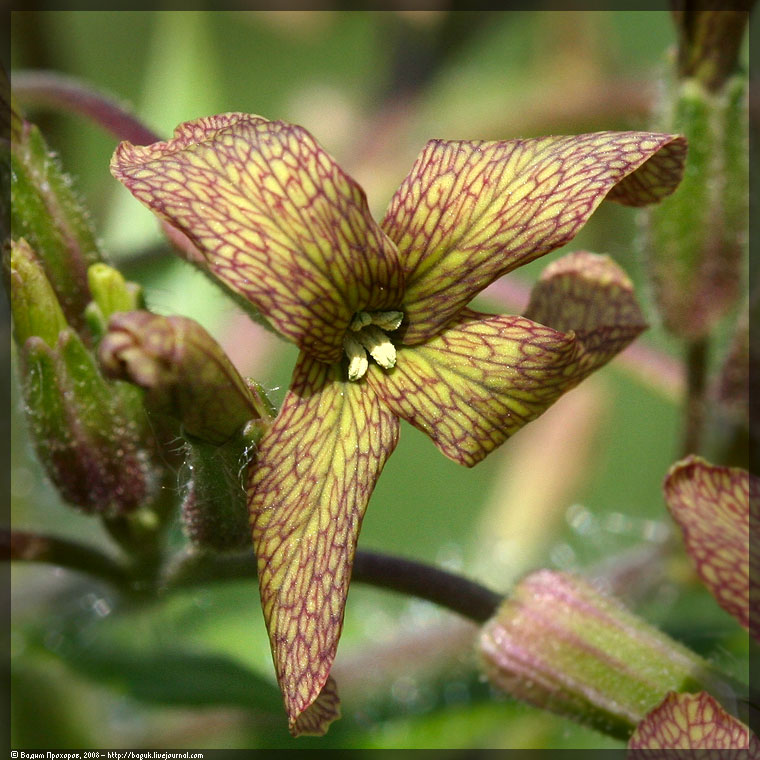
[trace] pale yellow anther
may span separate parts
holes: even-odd
[[[348,367],[348,379],[354,382],[362,378],[368,370],[367,351],[379,366],[388,370],[395,366],[397,356],[395,346],[385,331],[391,332],[399,328],[404,316],[401,311],[371,312],[360,311],[355,314],[344,337],[344,349],[349,362]]]
[[[349,326],[350,330],[357,332],[366,326],[372,323],[372,318],[370,314],[366,312],[360,311],[355,314]]]
[[[404,316],[402,311],[388,311],[386,312],[376,312],[370,314],[371,324],[376,326],[385,331],[393,331],[399,328]]]
[[[394,368],[396,361],[396,351],[394,346],[389,337],[379,328],[373,325],[369,325],[357,333],[357,338],[370,354],[377,364],[386,369]]]
[[[348,371],[348,376],[349,380],[354,381],[361,379],[366,374],[368,367],[368,360],[366,352],[361,343],[351,334],[347,333],[344,338],[344,350],[349,360]]]

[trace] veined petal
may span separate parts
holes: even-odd
[[[171,140],[143,147],[121,142],[111,162],[112,173],[143,203],[186,234],[203,253],[208,269],[232,289],[250,300],[283,334],[319,360],[330,362],[339,360],[343,335],[355,311],[398,306],[402,284],[396,249],[371,218],[364,193],[302,127],[234,112],[180,124]]]
[[[531,298],[523,316],[563,332],[574,331],[584,350],[582,364],[584,376],[606,363],[624,348],[647,327],[633,292],[633,284],[623,270],[609,256],[580,251],[566,255],[546,267],[531,293]]]
[[[650,712],[639,724],[629,740],[628,749],[639,751],[648,760],[667,760],[679,757],[708,758],[719,758],[723,760],[749,760],[760,756],[760,746],[756,738],[745,725],[724,710],[714,698],[704,691],[697,694],[681,693],[670,691],[660,705]],[[693,753],[680,753],[676,750],[693,750]]]
[[[272,427],[259,444],[258,466],[253,470],[249,488],[249,500],[262,603],[278,679],[294,734],[304,722],[314,727],[308,715],[298,724],[299,716],[314,702],[327,681],[340,634],[356,541],[367,502],[388,456],[397,444],[399,423],[364,383],[349,382],[341,365],[325,365],[302,353],[294,371],[292,386]],[[337,703],[337,698],[322,701],[314,708],[319,712],[328,704]]]
[[[340,717],[340,703],[336,683],[332,677],[328,677],[325,685],[314,702],[298,716],[291,726],[291,731],[295,736],[306,735],[320,736],[325,734],[330,724]]]
[[[672,466],[665,479],[664,492],[669,511],[682,530],[687,551],[696,565],[698,574],[722,608],[731,614],[760,641],[760,633],[756,614],[750,614],[750,507],[757,510],[760,497],[760,480],[743,469],[712,465],[698,456],[689,456]],[[753,515],[753,521],[760,517]]]
[[[687,145],[683,137],[646,132],[602,132],[565,137],[549,137],[501,142],[429,141],[391,202],[381,226],[398,247],[406,277],[406,295],[402,309],[410,320],[404,341],[411,345],[427,339],[484,287],[503,274],[569,242],[604,198],[635,206],[656,202],[673,191],[681,179]]]
[[[573,337],[521,317],[484,315],[465,309],[439,334],[425,343],[399,350],[395,369],[388,371],[372,365],[367,375],[368,382],[392,411],[427,434],[446,456],[466,466],[473,466],[525,424],[541,414],[564,392],[574,385],[581,349]]]

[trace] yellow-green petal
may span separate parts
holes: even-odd
[[[731,614],[760,641],[758,614],[750,615],[749,545],[750,541],[750,504],[756,509],[760,498],[760,479],[741,469],[714,465],[699,457],[691,455],[674,464],[667,474],[664,485],[664,494],[669,511],[682,530],[687,551],[696,565],[697,572],[720,606]]]
[[[583,347],[582,371],[583,377],[603,365],[623,349],[647,327],[634,295],[632,282],[621,268],[608,256],[579,251],[565,256],[547,266],[532,291],[530,301],[523,316],[563,332],[573,331]]]
[[[340,717],[340,703],[336,683],[332,677],[328,677],[327,681],[316,699],[291,725],[291,731],[294,736],[308,735],[321,736],[325,734],[330,724]]]
[[[663,760],[687,756],[672,750],[701,750],[703,752],[688,754],[688,757],[722,760],[756,760],[760,755],[760,746],[756,738],[745,725],[725,711],[715,699],[706,692],[694,694],[670,692],[666,695],[662,703],[648,714],[635,730],[629,741],[628,748],[639,751],[649,760]]]
[[[430,338],[471,298],[499,276],[570,241],[605,197],[634,207],[655,202],[673,192],[681,179],[687,146],[683,137],[647,132],[602,132],[564,137],[548,137],[500,142],[430,141],[392,200],[381,226],[398,247],[406,277],[406,293],[402,309],[410,321],[404,342],[414,344]]]
[[[112,173],[145,205],[185,233],[202,252],[209,270],[229,287],[252,302],[281,333],[316,358],[331,363],[341,356],[343,336],[355,312],[398,306],[402,284],[396,249],[370,216],[363,190],[345,174],[307,131],[298,126],[232,112],[179,125],[172,139],[149,146],[135,146],[125,141],[117,149],[111,163]]]
[[[582,349],[573,337],[520,317],[483,315],[465,309],[442,332],[424,344],[400,349],[394,369],[388,371],[371,364],[366,379],[393,412],[427,434],[446,456],[466,466],[474,465],[524,425],[542,413],[566,390],[577,382],[575,378]]]
[[[357,537],[368,500],[388,456],[397,444],[399,423],[364,383],[349,382],[342,365],[324,365],[302,352],[295,369],[291,388],[272,427],[259,444],[258,466],[253,469],[249,487],[249,502],[263,611],[268,629],[277,675],[293,733],[301,732],[304,722],[314,728],[311,718],[298,719],[314,702],[326,684],[339,639]],[[319,713],[338,700],[334,699],[323,699],[315,709]]]

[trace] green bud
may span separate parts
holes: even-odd
[[[701,691],[707,684],[718,689],[722,686],[710,672],[708,663],[633,614],[614,598],[604,595],[587,582],[569,574],[544,570],[532,574],[520,582],[492,619],[484,626],[478,640],[478,652],[485,673],[493,685],[541,708],[556,712],[622,738],[627,737],[640,721],[661,702],[667,691]]]
[[[709,93],[696,79],[685,80],[679,84],[669,128],[686,135],[689,142],[689,151],[683,180],[677,192],[647,212],[648,228],[648,267],[656,302],[666,328],[679,337],[695,340],[707,335],[724,315],[734,307],[740,292],[741,263],[747,237],[747,189],[748,151],[746,117],[746,88],[738,78],[718,94]]]
[[[136,389],[106,382],[100,374],[93,357],[75,332],[67,327],[59,335],[57,343],[52,347],[39,337],[28,337],[21,349],[26,371],[22,379],[26,415],[38,455],[53,482],[66,501],[88,512],[110,517],[126,514],[142,506],[149,505],[157,494],[158,480],[152,457],[152,442],[140,419]]]
[[[126,281],[122,274],[116,269],[106,264],[100,262],[90,266],[87,273],[89,287],[92,294],[93,300],[87,307],[85,313],[89,325],[94,335],[101,339],[106,330],[109,318],[116,312],[131,311],[145,307],[141,288],[138,284]]]
[[[39,336],[51,349],[56,345],[59,333],[68,327],[65,317],[52,287],[39,260],[24,238],[17,241],[11,241],[10,261],[5,263],[10,287],[11,303],[15,338],[19,345],[23,345],[31,336]]]
[[[87,268],[102,258],[86,213],[72,189],[70,179],[62,171],[58,162],[48,149],[38,129],[27,122],[15,123],[17,138],[12,141],[10,182],[11,194],[11,230],[14,238],[25,238],[40,258],[69,324],[80,330],[84,324],[83,313],[90,297],[87,281]]]
[[[252,448],[247,447],[242,437],[236,437],[220,446],[197,440],[188,440],[186,444],[186,466],[189,478],[185,486],[181,510],[182,521],[185,532],[192,543],[199,548],[217,552],[239,550],[249,545],[251,540],[244,476]]]
[[[163,317],[144,310],[112,315],[107,332],[100,345],[99,356],[105,372],[111,377],[129,380],[146,390],[146,401],[154,410],[171,415],[181,421],[184,431],[188,436],[219,445],[238,435],[249,420],[268,421],[271,416],[263,401],[263,392],[253,394],[219,345],[195,320],[177,316]]]

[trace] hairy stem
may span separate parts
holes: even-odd
[[[701,338],[689,343],[687,347],[686,360],[687,383],[684,420],[685,424],[682,445],[682,456],[700,453],[705,414],[705,402],[707,369],[708,343],[707,338]]]

